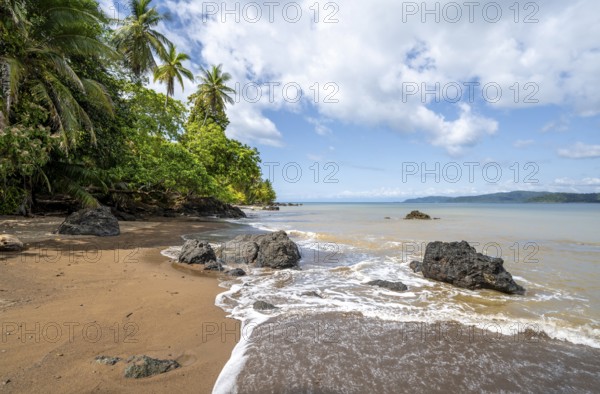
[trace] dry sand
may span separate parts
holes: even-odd
[[[23,253],[0,253],[0,391],[11,392],[188,392],[201,393],[210,392],[219,373],[229,357],[239,337],[239,322],[225,317],[225,313],[214,304],[216,295],[221,292],[216,275],[175,270],[168,258],[159,254],[164,247],[181,244],[181,235],[224,227],[226,223],[197,220],[166,220],[142,222],[121,222],[121,236],[105,238],[50,235],[62,219],[16,219],[0,217],[0,233],[16,234],[28,247]],[[113,366],[101,365],[94,360],[97,355],[128,357],[142,354],[161,359],[176,359],[183,367],[167,373],[144,379],[126,379],[123,375],[126,364],[122,361]]]

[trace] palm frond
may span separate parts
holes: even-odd
[[[113,106],[114,106],[111,98],[105,87],[97,81],[90,79],[83,79],[82,82],[86,93],[92,104],[97,107],[105,110],[111,117],[114,116]]]

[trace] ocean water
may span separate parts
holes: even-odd
[[[199,235],[217,244],[238,233],[285,230],[302,250],[301,269],[275,272],[265,269],[250,269],[250,275],[240,279],[223,281],[224,292],[217,297],[216,304],[243,323],[241,340],[215,386],[215,392],[389,392],[444,390],[445,384],[452,381],[456,390],[467,391],[489,390],[524,391],[567,390],[590,391],[600,383],[600,205],[576,204],[380,204],[306,204],[300,207],[282,207],[280,212],[253,211],[231,231]],[[427,279],[409,269],[410,260],[422,258],[427,242],[434,241],[467,241],[481,253],[504,258],[504,266],[527,291],[525,295],[507,295],[489,290],[471,291]],[[409,290],[400,294],[364,284],[375,279],[402,281]],[[414,379],[398,371],[428,367],[437,368],[436,378]],[[441,219],[429,221],[407,221],[402,218],[415,208]],[[276,310],[262,313],[253,310],[252,305],[258,299],[277,306]],[[511,376],[489,373],[495,364]],[[454,371],[456,362],[462,362],[464,369]],[[398,387],[410,381],[411,386]]]

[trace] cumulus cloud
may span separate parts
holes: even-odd
[[[600,145],[591,145],[585,144],[581,142],[577,142],[577,143],[569,147],[558,150],[558,155],[565,158],[577,159],[596,158],[600,157]]]
[[[271,111],[283,110],[301,112],[313,106],[319,117],[370,126],[386,126],[401,133],[417,133],[432,144],[456,156],[498,130],[498,123],[488,115],[481,115],[481,108],[509,108],[553,105],[566,106],[579,115],[589,116],[600,112],[600,72],[600,52],[597,47],[600,25],[597,21],[600,5],[592,0],[570,2],[546,0],[532,16],[530,10],[521,9],[517,15],[503,3],[502,17],[493,23],[483,15],[482,7],[475,8],[473,22],[469,21],[469,11],[463,8],[460,22],[452,23],[442,14],[438,24],[430,14],[425,24],[421,19],[423,14],[406,15],[406,2],[379,0],[375,3],[349,2],[279,1],[272,9],[263,3],[249,1],[199,2],[191,0],[167,0],[161,4],[180,22],[170,27],[181,48],[192,55],[197,63],[223,64],[242,89],[256,83],[260,88],[261,95],[257,102],[242,94],[241,101],[229,109],[232,133],[243,140],[276,145],[282,145],[282,130],[270,118]],[[449,111],[437,112],[434,105],[438,101],[457,104]],[[317,134],[327,134],[327,127],[315,126]],[[523,23],[528,15],[537,23]],[[260,18],[256,13],[255,4],[261,5]],[[297,4],[302,11],[296,21]],[[298,85],[301,89],[299,95],[294,93]],[[429,9],[439,3],[430,2]]]

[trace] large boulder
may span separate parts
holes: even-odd
[[[487,256],[479,253],[465,241],[448,243],[436,241],[427,245],[423,261],[420,265],[418,264],[411,265],[416,272],[419,268],[423,273],[424,277],[452,284],[458,287],[470,289],[490,289],[510,294],[525,294],[525,289],[516,283],[509,272],[504,269],[502,259]]]
[[[23,243],[16,237],[12,235],[6,234],[2,234],[0,237],[0,251],[4,252],[5,251],[21,251],[23,248]]]
[[[217,251],[217,257],[227,265],[236,264],[250,264],[260,267],[268,267],[276,269],[294,268],[298,266],[298,263],[301,257],[297,245],[289,239],[288,235],[283,231],[259,235],[241,235],[226,243]]]
[[[180,253],[178,260],[180,263],[193,264],[207,264],[212,262],[216,262],[216,256],[214,251],[210,244],[206,242],[198,240],[187,240],[184,244]]]
[[[114,236],[119,235],[120,231],[118,220],[111,212],[110,208],[106,207],[93,208],[83,209],[73,213],[67,217],[63,223],[58,228],[57,233],[61,234],[76,235]]]

